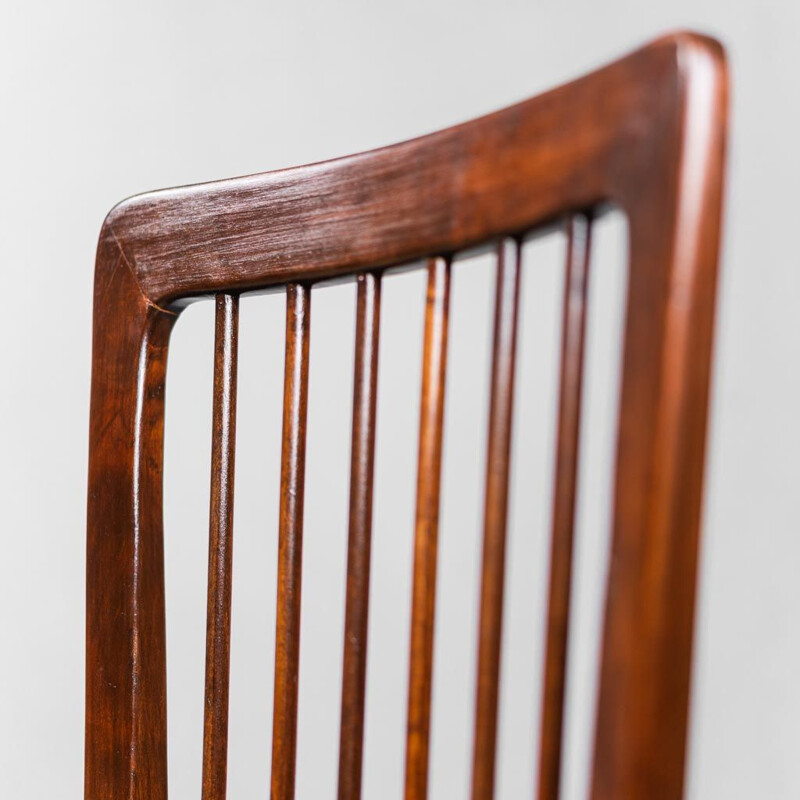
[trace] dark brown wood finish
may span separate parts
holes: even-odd
[[[290,800],[294,797],[298,692],[302,559],[303,509],[305,470],[306,421],[308,394],[308,365],[310,322],[310,289],[303,284],[293,283],[287,287],[286,344],[279,524],[278,579],[273,720],[271,800]]]
[[[349,528],[346,595],[338,792],[339,800],[359,800],[361,792],[362,756],[367,647],[374,459],[380,313],[381,276],[366,272],[358,276],[356,323],[356,336],[350,490]]]
[[[234,481],[238,327],[238,297],[220,293],[216,298],[216,315],[212,444],[212,469],[210,503],[210,517],[204,732],[202,800],[221,800],[226,797],[231,620]]]
[[[494,792],[494,781],[503,600],[504,589],[506,532],[516,344],[520,275],[520,242],[506,238],[498,247],[490,407],[489,411],[481,591],[478,642],[478,664],[472,772],[472,800],[490,800]]]
[[[414,549],[405,778],[405,800],[424,800],[427,796],[431,692],[433,663],[434,621],[439,511],[450,284],[450,261],[444,258],[429,259],[423,355]]]
[[[590,221],[584,214],[575,214],[567,220],[567,252],[562,325],[561,366],[553,509],[548,616],[546,634],[538,792],[539,800],[557,800],[559,794],[567,654],[567,646],[577,481],[582,379],[590,244]]]
[[[692,33],[670,35],[584,78],[494,114],[414,141],[322,164],[138,196],[112,209],[101,230],[96,263],[87,543],[86,798],[166,799],[165,639],[161,502],[164,388],[169,332],[182,307],[200,296],[288,286],[287,351],[280,537],[272,797],[292,798],[295,760],[309,296],[311,282],[445,255],[501,237],[517,236],[575,213],[597,214],[612,202],[628,215],[630,250],[610,574],[606,601],[592,785],[595,800],[681,797],[683,783],[696,566],[723,171],[727,82],[723,52],[716,42]],[[484,601],[487,622],[482,622],[477,737],[474,763],[475,797],[491,797],[496,717],[498,609],[502,570],[489,566]],[[406,797],[425,797],[430,669],[424,640],[411,664],[422,668],[419,692],[410,698]],[[505,526],[500,475],[507,467],[506,448],[489,446],[500,454],[490,463],[487,514],[492,532]],[[570,469],[560,469],[555,493],[557,519],[568,513]],[[434,610],[415,591],[415,612],[432,631]],[[494,441],[504,440],[503,415],[493,411]],[[499,536],[490,534],[489,561],[500,553]],[[563,661],[552,643],[547,654],[562,671]],[[357,690],[353,702],[353,719],[360,719]],[[546,722],[545,745],[557,734]],[[419,593],[432,598],[433,583]],[[570,438],[562,430],[559,451]]]
[[[165,614],[162,524],[162,463],[164,395],[168,339],[176,315],[154,307],[142,294],[127,261],[115,244],[100,240],[95,283],[87,545],[87,625],[85,797],[92,800],[121,797],[167,799]]]

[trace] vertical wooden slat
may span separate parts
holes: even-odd
[[[576,214],[567,219],[567,249],[562,331],[559,409],[554,486],[550,578],[542,706],[538,794],[539,800],[557,800],[559,792],[563,729],[569,615],[577,477],[587,291],[590,247],[590,220],[586,215]]]
[[[439,504],[449,305],[450,262],[442,257],[429,260],[421,400],[411,629],[405,783],[405,800],[424,800],[427,796],[429,732],[431,693]]]
[[[297,714],[301,589],[303,514],[310,313],[310,288],[301,284],[288,284],[287,291],[286,346],[280,497],[278,571],[271,787],[271,800],[290,800],[294,797]]]
[[[349,528],[340,739],[338,794],[339,800],[357,800],[361,793],[362,757],[368,618],[376,403],[380,315],[381,275],[366,273],[357,276],[357,303],[350,489]]]
[[[478,665],[472,783],[472,800],[488,800],[493,797],[494,783],[498,693],[505,561],[505,550],[512,413],[513,399],[520,262],[520,243],[507,238],[498,247],[498,257],[488,442],[478,653]]]
[[[233,523],[238,325],[238,297],[228,294],[217,294],[216,299],[212,452],[208,578],[202,794],[203,800],[222,800],[226,794],[232,574],[232,534]]]

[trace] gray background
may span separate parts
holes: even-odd
[[[800,647],[796,620],[800,602],[797,488],[800,331],[793,312],[800,283],[795,254],[800,6],[793,0],[730,2],[428,2],[420,3],[5,3],[0,24],[0,260],[6,290],[0,330],[3,370],[0,502],[3,532],[0,565],[0,797],[79,797],[82,789],[84,539],[92,274],[95,239],[104,214],[115,201],[138,191],[289,166],[374,147],[443,127],[516,101],[583,72],[671,28],[692,27],[717,35],[728,47],[733,79],[732,130],[710,435],[688,785],[690,798],[792,798],[800,793]],[[501,711],[499,786],[502,798],[532,796],[545,573],[562,242],[555,236],[526,249]],[[491,263],[485,257],[462,260],[454,272],[433,731],[432,793],[441,799],[466,795],[470,742],[476,581],[492,284]],[[233,798],[264,797],[269,769],[279,425],[284,302],[278,294],[242,301],[230,783]],[[354,292],[347,284],[314,292],[299,747],[298,798],[335,796]],[[413,271],[385,282],[364,796],[400,798],[423,275]],[[208,303],[191,308],[175,329],[169,379],[166,460],[166,507],[171,791],[174,797],[196,796],[199,789],[211,366],[212,312]],[[565,786],[568,797],[585,796],[594,685],[593,663],[602,595],[619,344],[619,307],[624,285],[624,220],[611,216],[599,229],[593,282],[580,505]]]

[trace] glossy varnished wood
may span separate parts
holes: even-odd
[[[345,619],[338,787],[338,800],[357,800],[361,794],[362,756],[367,649],[375,431],[380,320],[380,298],[381,276],[370,273],[358,275],[357,284],[356,337],[350,487],[349,527]]]
[[[629,226],[629,274],[617,448],[612,545],[607,589],[591,794],[595,800],[618,798],[676,798],[682,796],[685,753],[703,467],[720,222],[727,88],[721,49],[710,42],[692,39],[690,47],[678,47],[677,90],[680,108],[669,130],[661,131],[660,143],[674,136],[672,154],[662,153],[641,178],[638,203],[625,203]]]
[[[414,549],[405,776],[405,800],[424,800],[427,796],[431,694],[433,663],[434,622],[441,469],[451,265],[446,258],[433,258],[428,263],[428,275],[423,353]]]
[[[557,800],[559,793],[567,655],[567,646],[578,464],[578,456],[590,241],[590,221],[585,215],[575,214],[566,221],[567,251],[562,325],[561,366],[552,527],[548,613],[546,632],[538,790],[538,800]]]
[[[488,434],[478,646],[478,662],[472,770],[472,800],[490,800],[494,793],[494,782],[503,601],[511,436],[520,276],[520,243],[514,240],[506,239],[500,243],[497,253],[497,271]]]
[[[86,717],[85,794],[87,800],[121,797],[167,799],[166,683],[164,584],[162,524],[162,463],[164,396],[168,339],[176,315],[157,309],[144,298],[122,253],[101,241],[95,283],[87,543]]]
[[[278,573],[271,786],[271,800],[290,800],[294,797],[298,690],[302,561],[303,511],[305,476],[306,421],[308,397],[308,365],[310,322],[310,289],[303,284],[291,283],[287,288],[286,342],[279,524]]]
[[[720,45],[704,37],[683,33],[667,37],[572,83],[478,120],[403,144],[326,163],[131,198],[110,211],[99,237],[95,278],[87,543],[86,797],[161,800],[166,797],[165,639],[161,502],[164,388],[169,332],[182,307],[198,297],[288,285],[287,361],[281,501],[272,792],[282,800],[293,795],[296,733],[309,283],[453,253],[469,246],[519,234],[575,213],[596,214],[614,202],[628,218],[630,249],[610,570],[605,612],[592,781],[594,800],[677,799],[682,793],[688,707],[697,548],[720,217],[726,112],[726,70]],[[430,669],[425,625],[433,626],[432,583],[413,595],[422,637],[412,649],[406,796],[425,796]],[[476,797],[491,797],[497,688],[496,630],[482,621],[476,740],[474,771]],[[499,625],[497,598],[503,571],[484,562],[484,610]],[[501,485],[490,475],[491,531],[500,532]],[[555,512],[573,491],[559,468]],[[500,555],[499,535],[490,534],[489,562]],[[425,555],[424,575],[435,574],[435,550]],[[508,468],[498,447],[497,474]]]
[[[408,262],[434,253],[453,252],[489,239],[501,232],[527,229],[567,211],[612,199],[627,209],[643,196],[642,176],[661,161],[675,167],[686,88],[705,72],[718,85],[719,50],[706,39],[685,35],[667,38],[595,73],[543,95],[466,124],[397,145],[328,162],[237,179],[146,194],[126,200],[110,212],[102,235],[117,240],[133,267],[144,294],[160,307],[191,295],[215,290],[255,288],[302,278],[311,279],[359,269]]]
[[[232,580],[234,474],[235,452],[238,327],[238,297],[221,293],[216,298],[214,377],[208,581],[202,795],[203,800],[220,800],[226,796]]]

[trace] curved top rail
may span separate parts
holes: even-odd
[[[109,214],[102,228],[100,246],[114,245],[132,268],[143,294],[154,305],[168,305],[183,298],[212,291],[254,289],[298,279],[313,280],[356,269],[404,263],[430,254],[452,252],[500,235],[531,229],[569,209],[589,207],[610,199],[626,209],[636,203],[636,186],[664,156],[677,161],[688,85],[696,76],[724,87],[724,65],[721,45],[705,36],[681,32],[664,37],[593,73],[541,95],[461,125],[392,146],[306,166],[139,195],[118,204]]]

